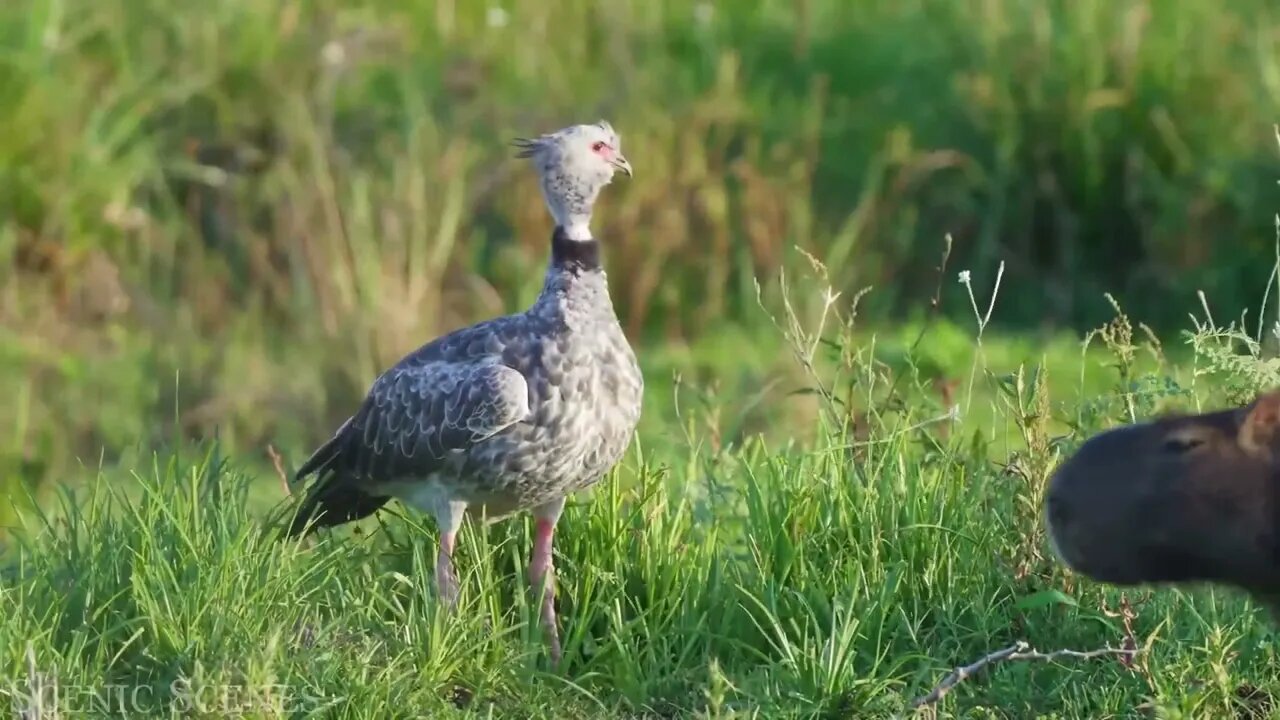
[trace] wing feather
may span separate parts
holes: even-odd
[[[309,517],[318,516],[317,526],[346,522],[372,513],[388,499],[376,494],[375,486],[387,481],[425,478],[442,469],[450,452],[463,452],[530,416],[529,389],[524,375],[492,359],[480,362],[427,361],[398,365],[377,378],[360,409],[297,470],[296,481],[318,472],[318,481],[311,487],[288,533],[301,533]]]
[[[377,482],[405,477],[425,477],[438,469],[449,452],[464,451],[529,416],[529,390],[524,376],[513,368],[495,362],[477,363],[430,362],[393,368],[375,382],[363,407],[352,419],[348,430],[358,442],[348,444],[343,453],[363,469],[363,478]]]

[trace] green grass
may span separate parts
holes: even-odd
[[[10,547],[0,602],[0,664],[14,702],[56,685],[63,713],[124,708],[139,717],[163,715],[286,717],[573,717],[862,718],[906,716],[907,703],[930,690],[949,670],[1021,639],[1042,650],[1119,647],[1126,637],[1122,597],[1133,605],[1132,639],[1145,652],[1133,668],[1108,660],[1006,663],[961,684],[937,707],[943,716],[966,717],[1239,717],[1280,688],[1280,669],[1266,615],[1240,594],[1216,588],[1113,590],[1065,571],[1046,551],[1038,508],[1046,471],[1092,429],[1243,390],[1271,365],[1211,339],[1213,327],[1175,364],[1124,332],[1123,314],[1091,351],[1048,346],[1055,359],[1007,375],[1010,346],[970,351],[975,384],[961,383],[955,422],[940,421],[930,383],[915,377],[924,358],[956,350],[945,325],[928,326],[912,352],[862,339],[840,321],[820,333],[799,296],[789,297],[777,316],[796,319],[787,346],[800,353],[819,346],[799,385],[833,393],[807,421],[778,432],[724,433],[743,421],[708,411],[743,407],[652,377],[649,390],[655,412],[621,465],[597,489],[574,500],[561,523],[556,545],[566,663],[556,672],[547,668],[522,577],[532,538],[528,517],[485,528],[465,524],[457,558],[463,592],[456,615],[440,611],[433,590],[435,527],[420,515],[398,511],[304,544],[271,541],[262,520],[283,496],[277,479],[209,445],[174,448],[110,468],[30,512]],[[848,407],[871,409],[865,434],[845,425]],[[682,401],[665,407],[659,398],[671,391]]]

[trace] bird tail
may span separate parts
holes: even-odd
[[[369,516],[386,504],[390,498],[371,494],[360,488],[355,477],[333,466],[343,451],[349,419],[328,441],[314,452],[293,475],[295,483],[314,473],[319,476],[307,491],[284,533],[284,539],[302,535],[319,528],[339,525]]]
[[[308,490],[284,534],[285,538],[299,536],[319,528],[330,527],[361,519],[373,514],[389,501],[389,497],[370,494],[359,488],[344,475],[330,473],[320,478]]]
[[[334,435],[311,455],[294,474],[294,482],[298,482],[309,475],[323,470],[329,466],[338,456],[346,439],[346,431],[350,422],[350,418],[336,431]]]

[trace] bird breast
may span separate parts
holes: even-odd
[[[642,379],[634,354],[620,331],[595,333],[590,341],[572,342],[570,338],[562,338],[544,352],[541,375],[536,374],[531,385],[531,440],[553,456],[547,461],[569,485],[594,482],[621,457],[638,422],[642,392]]]
[[[504,347],[501,361],[524,375],[529,391],[529,415],[522,421],[478,444],[460,458],[458,485],[470,502],[510,509],[534,506],[597,483],[621,458],[639,421],[644,383],[635,356],[615,318],[577,318],[578,322],[565,322],[563,317],[532,317],[536,330],[526,334],[516,333]]]

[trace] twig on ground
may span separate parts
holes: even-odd
[[[283,464],[283,460],[281,456],[271,443],[266,446],[266,451],[281,482],[286,496],[292,496],[292,491],[288,479],[288,475],[285,470]]]
[[[282,485],[286,498],[292,497],[293,493],[289,480],[289,476],[284,467],[284,463],[282,457],[272,444],[266,445],[266,452]],[[301,544],[305,547],[312,547],[313,543],[313,538],[303,538]]]
[[[1123,648],[1132,650],[1137,648],[1136,637],[1133,630],[1132,622],[1136,615],[1125,594],[1121,593],[1119,611],[1110,611],[1104,604],[1102,610],[1103,614],[1108,617],[1119,617],[1122,621],[1124,632]],[[1126,657],[1120,661],[1127,667],[1133,667],[1133,657]]]
[[[1137,651],[1139,646],[1133,624],[1137,616],[1137,612],[1125,593],[1121,593],[1119,610],[1115,611],[1110,610],[1104,602],[1101,610],[1106,617],[1118,617],[1122,620],[1123,630],[1123,636],[1122,649]],[[1144,675],[1149,683],[1153,680],[1145,659],[1137,663],[1136,653],[1120,659],[1127,669],[1128,668],[1139,672]]]
[[[1114,655],[1129,660],[1140,651],[1136,649],[1104,647],[1100,649],[1085,651],[1062,649],[1049,652],[1041,652],[1034,650],[1026,641],[1019,641],[1012,645],[991,653],[968,665],[957,667],[940,682],[931,692],[912,701],[910,708],[914,710],[937,703],[961,682],[974,675],[989,665],[1004,661],[1034,660],[1051,661],[1066,658],[1085,660]]]

